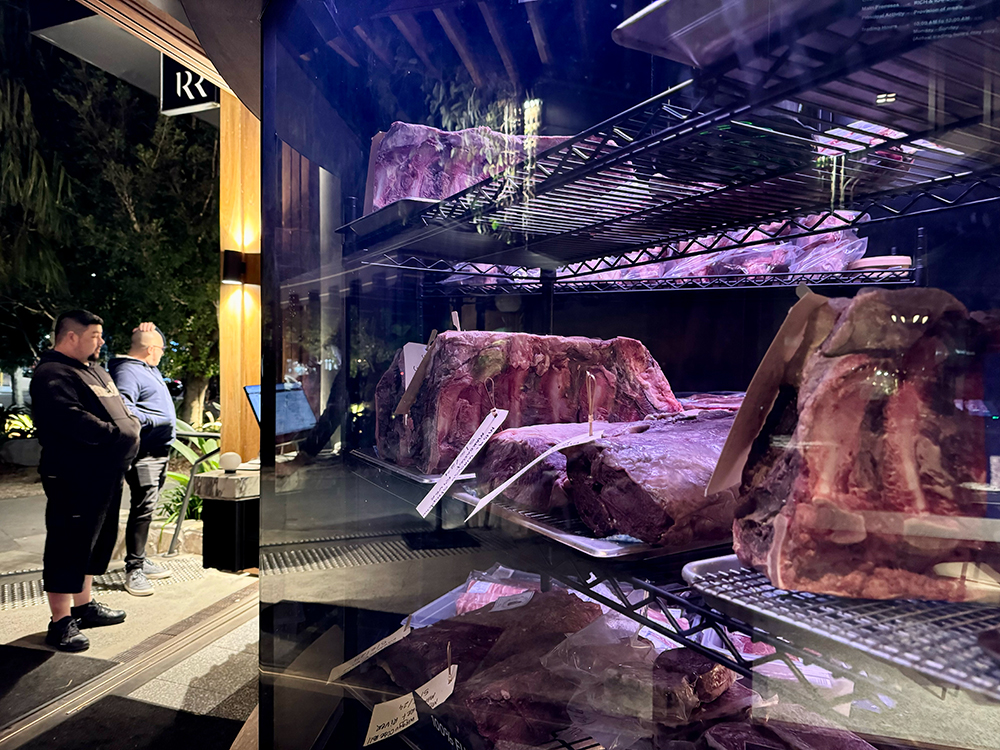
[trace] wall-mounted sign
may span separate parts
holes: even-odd
[[[161,54],[160,97],[162,114],[171,116],[203,111],[220,107],[220,97],[219,88],[197,73],[190,70],[168,56]]]

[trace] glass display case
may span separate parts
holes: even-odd
[[[261,571],[261,743],[275,748],[501,748],[785,750],[1000,747],[1000,264],[995,247],[1000,218],[1000,7],[984,0],[786,0],[528,1],[274,0],[263,13],[263,307]]]

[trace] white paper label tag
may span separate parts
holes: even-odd
[[[371,720],[363,746],[365,747],[394,735],[413,725],[418,720],[418,716],[413,692],[411,692],[397,699],[374,705]]]
[[[490,582],[484,581],[475,581],[469,588],[467,593],[485,593],[489,591],[491,586]]]
[[[490,412],[447,470],[437,481],[417,507],[417,511],[425,518],[436,505],[477,454],[481,451],[489,439],[499,428],[509,414],[507,410],[495,409]]]
[[[592,435],[584,434],[566,440],[559,443],[538,456],[516,473],[480,500],[465,521],[469,521],[492,501],[500,495],[522,476],[539,463],[551,455],[566,448],[586,444],[601,437],[604,432],[598,431]]]
[[[534,591],[526,591],[522,593],[508,596],[504,596],[497,599],[492,607],[491,612],[499,612],[519,608],[525,606],[532,598]]]
[[[453,692],[456,684],[458,665],[453,663],[450,669],[446,668],[422,686],[418,688],[416,692],[432,710],[447,700]]]
[[[426,354],[428,348],[426,344],[414,343],[406,343],[403,347],[403,368],[404,390],[409,387],[421,362]]]
[[[350,660],[334,668],[331,672],[329,677],[329,681],[335,681],[352,670],[359,666],[365,661],[389,646],[400,641],[411,633],[409,617],[407,622],[398,630],[370,647]]]

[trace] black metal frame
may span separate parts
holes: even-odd
[[[798,699],[810,701],[818,709],[832,710],[831,700],[820,692],[801,671],[801,663],[807,662],[825,669],[834,675],[848,678],[855,683],[855,690],[850,699],[877,699],[878,694],[888,692],[885,684],[835,658],[829,658],[810,648],[799,647],[786,640],[708,607],[697,592],[685,584],[659,584],[633,574],[621,575],[606,569],[596,572],[569,559],[546,572],[550,577],[669,639],[726,666],[744,677],[752,679],[757,692],[794,693]],[[766,643],[776,649],[773,654],[761,656],[751,661],[742,656],[730,637],[729,633],[743,633],[757,642]],[[753,669],[772,662],[782,662],[796,678],[796,682],[777,680],[762,675]],[[714,631],[726,649],[726,654],[705,646],[694,637],[706,631]],[[656,605],[667,618],[669,627],[647,616],[643,611],[650,605]],[[691,618],[686,628],[669,612],[670,608],[683,610]],[[637,602],[631,602],[627,593],[628,588],[645,593]],[[614,592],[614,597],[608,597],[597,589],[603,583]],[[849,698],[842,697],[834,700],[841,703]]]
[[[500,249],[469,251],[461,260],[535,264],[541,256],[569,276],[627,267],[739,245],[751,246],[829,231],[799,217],[814,215],[826,220],[847,209],[857,213],[843,218],[834,229],[856,229],[870,219],[875,221],[925,213],[928,208],[947,208],[1000,198],[996,176],[1000,158],[990,133],[1000,101],[986,101],[972,71],[982,76],[981,56],[992,49],[986,36],[930,42],[868,33],[860,17],[852,30],[838,29],[836,10],[825,9],[798,24],[791,39],[786,28],[755,48],[756,63],[721,64],[567,141],[412,216],[408,226],[389,226],[358,241],[366,250],[355,258],[363,264],[447,232],[486,234],[501,240]],[[975,7],[992,19],[1000,12],[1000,2],[981,0]],[[686,110],[673,102],[697,88],[700,99]],[[928,90],[937,91],[947,84],[928,121]],[[874,104],[879,91],[897,91],[894,101],[882,106]],[[859,120],[887,128],[875,141]],[[959,198],[943,196],[952,185],[963,189]],[[926,147],[932,137],[942,148]],[[816,157],[820,145],[827,156]]]

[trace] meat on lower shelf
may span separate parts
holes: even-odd
[[[521,136],[504,134],[482,127],[450,132],[422,125],[394,122],[379,144],[375,153],[372,178],[372,208],[376,210],[401,199],[416,198],[441,200],[496,175],[526,159],[558,145],[568,139],[560,136]]]
[[[699,541],[723,540],[729,536],[736,502],[735,488],[721,491],[706,497],[705,489],[713,472],[734,419],[733,413],[719,410],[671,416],[647,420],[628,429],[567,451],[568,493],[582,520],[599,535],[626,534],[649,543],[677,546]]]
[[[376,433],[379,456],[403,466],[413,466],[425,474],[445,471],[472,436],[493,405],[510,412],[503,426],[507,428],[541,424],[587,422],[590,401],[586,385],[587,373],[595,376],[593,403],[595,418],[611,422],[637,421],[650,414],[674,413],[682,410],[658,364],[641,342],[623,336],[609,340],[514,333],[470,331],[450,331],[440,334],[432,345],[427,373],[407,417],[393,415],[404,391],[401,351],[376,386]]]
[[[820,311],[834,321],[828,335],[791,366],[765,426],[754,443],[744,469],[734,533],[736,551],[743,562],[763,571],[778,588],[874,599],[907,598],[963,601],[978,598],[982,593],[961,579],[937,574],[934,568],[944,563],[997,562],[997,549],[986,526],[986,492],[985,419],[964,406],[983,400],[984,351],[995,346],[996,336],[988,318],[974,317],[951,295],[936,289],[863,290],[852,300],[831,300]]]

